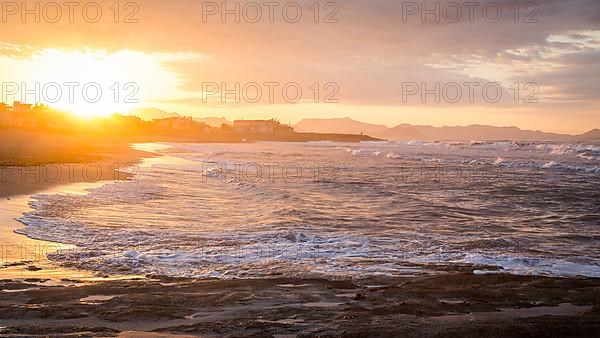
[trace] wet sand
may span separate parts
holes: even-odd
[[[1,201],[0,206],[0,279],[48,279],[59,285],[61,279],[99,280],[108,278],[100,278],[92,272],[64,267],[55,262],[48,259],[46,255],[54,253],[59,250],[71,250],[71,245],[34,239],[17,233],[14,231],[25,226],[16,219],[31,209],[28,204],[32,195],[17,195]],[[55,194],[59,193],[80,194],[85,194],[87,189],[96,187],[106,184],[105,180],[96,182],[79,182],[53,186],[36,192],[36,194]],[[124,278],[122,276],[111,276],[110,279]]]
[[[67,245],[34,239],[14,233],[18,229],[24,226],[16,219],[29,210],[28,202],[30,195],[19,195],[4,200],[0,205],[0,278],[51,278],[55,279],[66,278],[77,278],[92,277],[92,273],[81,271],[65,269],[48,260],[46,256],[59,250],[69,249]],[[41,193],[75,192],[90,185],[88,184],[70,184],[71,188],[67,191],[66,187],[58,186],[37,191]]]
[[[338,336],[351,337],[475,337],[484,336],[501,337],[562,336],[591,337],[600,335],[600,279],[531,277],[500,274],[478,275],[472,273],[472,267],[451,267],[436,274],[411,277],[353,280],[294,279],[201,280],[152,277],[144,279],[101,281],[62,280],[60,285],[41,280],[0,280],[0,320],[3,326],[1,333],[7,336],[57,335],[62,336],[140,336],[143,331],[150,337],[160,334],[195,336],[268,337]]]
[[[119,180],[126,179],[130,176],[126,172],[135,170],[135,165],[144,157],[154,156],[153,154],[133,149],[129,143],[115,142],[105,142],[100,138],[91,138],[83,141],[79,138],[60,137],[51,135],[43,137],[36,135],[33,141],[28,138],[28,134],[0,132],[0,137],[10,139],[11,143],[0,148],[0,201],[17,195],[29,195],[48,188],[59,186],[65,186],[72,183],[94,183],[102,181]]]
[[[139,163],[154,156],[153,153],[137,150],[127,143],[101,143],[101,140],[94,138],[88,139],[80,145],[74,146],[70,143],[82,140],[49,135],[31,140],[25,139],[28,134],[17,132],[8,133],[3,131],[0,135],[14,138],[16,143],[3,147],[0,151],[0,278],[48,278],[56,280],[63,278],[95,278],[91,272],[62,268],[45,256],[58,250],[69,250],[69,245],[32,239],[14,232],[24,225],[15,220],[30,209],[28,204],[32,195],[39,194],[55,194],[59,193],[84,194],[87,189],[100,186],[108,182],[128,179]],[[56,163],[62,159],[67,163]]]

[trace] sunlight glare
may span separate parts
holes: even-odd
[[[11,58],[5,61],[10,65],[5,69],[1,69],[7,78],[21,78],[17,83],[23,84],[27,90],[22,87],[19,94],[13,97],[13,101],[24,101],[30,103],[45,103],[62,110],[68,111],[85,118],[108,115],[119,112],[125,112],[143,104],[150,98],[159,98],[171,91],[164,88],[176,88],[178,83],[177,77],[165,68],[162,63],[171,60],[163,55],[159,55],[127,50],[110,53],[102,50],[76,50],[44,49],[34,54],[29,58]],[[30,92],[39,85],[36,96]]]

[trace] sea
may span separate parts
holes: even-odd
[[[440,267],[457,264],[474,266],[476,273],[506,273],[527,275],[600,277],[600,145],[573,143],[513,142],[427,142],[410,141],[345,143],[325,142],[292,143],[268,142],[229,144],[154,143],[136,144],[135,148],[159,154],[135,166],[122,166],[133,175],[128,180],[107,182],[89,189],[83,194],[64,193],[35,195],[30,200],[31,210],[18,219],[24,226],[16,232],[33,238],[62,243],[68,247],[47,256],[63,267],[87,270],[104,275],[139,275],[229,279],[290,277],[323,278],[361,278],[371,276],[403,276],[441,271]]]

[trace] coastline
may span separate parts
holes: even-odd
[[[44,256],[37,262],[0,267],[0,336],[56,336],[185,337],[202,335],[209,336],[306,336],[385,337],[394,336],[417,337],[430,336],[453,337],[490,336],[596,336],[600,334],[600,278],[524,276],[505,274],[475,274],[475,270],[486,268],[482,266],[455,265],[435,266],[425,273],[402,277],[379,277],[337,280],[300,278],[236,279],[231,280],[174,278],[165,276],[115,276],[97,277],[93,272],[62,269]],[[38,193],[84,192],[86,188],[104,184],[115,178],[111,165],[119,161],[135,163],[161,161],[160,157],[154,158],[151,152],[138,151],[127,146],[123,152],[89,154],[102,157],[98,162],[106,170],[105,179],[87,183],[82,174],[72,181],[60,182],[25,182],[25,194],[15,194],[22,190],[3,188],[11,194],[2,198],[0,237],[30,243],[42,242],[14,233],[14,229],[23,226],[13,219],[24,211],[31,196]],[[152,152],[152,146],[136,148]],[[128,174],[120,173],[117,179],[126,179]]]
[[[47,255],[58,250],[68,250],[69,246],[64,244],[29,238],[14,231],[25,226],[16,219],[29,210],[29,203],[32,197],[38,194],[58,194],[63,193],[84,194],[87,189],[100,186],[112,181],[126,180],[131,175],[122,170],[157,155],[134,149],[130,144],[120,144],[101,145],[94,150],[84,155],[78,154],[78,161],[70,163],[53,163],[39,157],[32,162],[18,162],[14,165],[2,165],[2,179],[0,183],[0,260],[0,279],[25,279],[52,280],[52,283],[60,283],[61,280],[74,278],[91,280],[98,278],[91,272],[61,267],[48,259]],[[30,147],[19,147],[23,154],[31,153],[35,154],[35,150]],[[0,156],[0,162],[7,163],[7,159]]]
[[[10,198],[19,195],[30,195],[43,190],[58,186],[66,186],[73,183],[93,183],[127,179],[130,175],[122,170],[132,165],[138,165],[143,158],[157,156],[151,153],[133,149],[129,144],[119,144],[97,148],[83,156],[79,156],[63,162],[55,162],[42,157],[36,157],[32,160],[22,160],[12,163],[7,161],[7,156],[0,154],[1,175],[0,180],[0,200]],[[30,156],[37,156],[36,153]],[[29,151],[24,148],[24,152]]]

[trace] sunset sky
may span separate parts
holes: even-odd
[[[25,83],[32,89],[36,83],[97,82],[104,90],[101,101],[95,104],[84,102],[76,93],[74,103],[63,98],[52,105],[84,115],[94,115],[128,110],[137,107],[152,107],[198,117],[223,116],[228,119],[276,117],[282,121],[294,123],[304,118],[348,117],[367,122],[394,125],[402,123],[440,125],[484,124],[561,132],[580,133],[600,126],[600,2],[596,0],[546,0],[536,2],[537,6],[525,8],[526,1],[522,1],[517,24],[511,0],[494,2],[502,5],[502,17],[496,23],[485,19],[482,9],[489,0],[474,9],[473,21],[465,11],[459,22],[449,22],[443,14],[438,24],[432,15],[421,21],[420,13],[406,17],[406,3],[389,0],[347,0],[336,2],[340,10],[332,17],[337,23],[323,23],[334,8],[321,1],[319,23],[315,23],[314,11],[310,9],[315,0],[296,0],[304,12],[299,21],[294,24],[283,19],[282,8],[286,1],[274,9],[274,22],[270,23],[265,6],[262,19],[253,24],[242,18],[238,24],[232,15],[223,23],[219,15],[206,16],[206,1],[142,1],[129,6],[121,1],[118,19],[111,7],[115,1],[98,1],[103,11],[97,23],[86,22],[80,6],[75,8],[71,24],[67,6],[56,23],[49,22],[56,16],[52,7],[37,22],[34,13],[21,18],[21,8],[16,14],[3,3],[0,39],[0,71],[3,83]],[[438,104],[431,94],[423,104],[419,94],[403,100],[406,83],[425,83],[429,89],[436,84],[480,82],[473,103],[466,99],[467,89],[463,89],[463,99],[455,103],[442,99]],[[264,98],[254,103],[243,99],[237,104],[230,95],[224,104],[218,94],[203,100],[203,83],[226,83],[229,90],[246,83],[280,82],[272,103],[267,100],[267,87],[262,86]],[[496,81],[502,85],[502,98],[495,104],[481,99],[481,86]],[[298,83],[304,93],[298,103],[285,102],[280,91],[284,83]],[[335,83],[340,90],[334,97],[339,103],[324,103],[324,98],[334,87],[322,88],[328,83]],[[138,103],[123,102],[124,97],[135,88],[122,88],[127,83],[135,83],[138,87],[134,96]],[[536,103],[522,102],[535,88],[521,88],[528,83],[537,83]],[[110,88],[115,82],[120,84],[119,102],[115,102]],[[314,102],[312,87],[315,82],[320,84],[319,104]],[[514,102],[514,91],[508,88],[515,83],[520,83],[519,103]],[[28,8],[35,9],[35,1],[26,1]],[[227,1],[233,9],[235,1]],[[440,1],[441,7],[450,1]],[[495,17],[493,8],[488,14]]]

